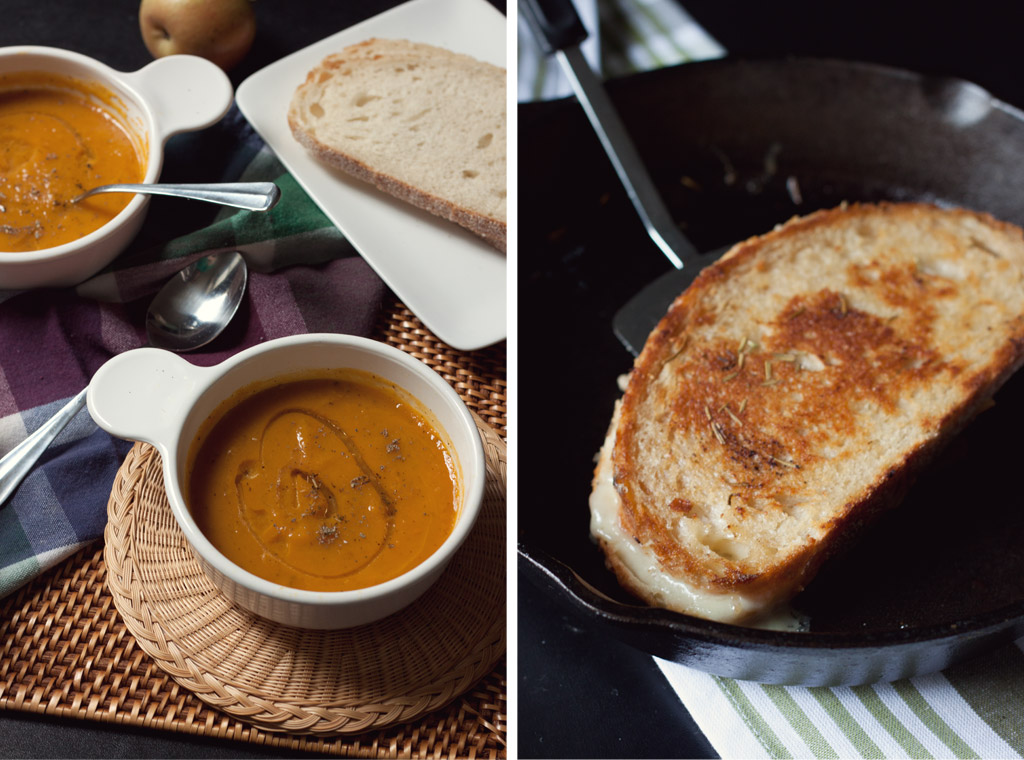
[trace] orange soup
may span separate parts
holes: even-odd
[[[21,252],[48,248],[81,238],[109,221],[130,202],[132,194],[102,194],[72,205],[69,200],[92,186],[143,181],[145,161],[133,135],[113,116],[113,95],[99,87],[52,74],[28,72],[0,76],[0,251]]]
[[[312,374],[243,389],[225,403],[203,424],[190,450],[190,474],[186,489],[188,506],[202,533],[230,560],[259,577],[294,588],[329,591],[364,588],[397,577],[429,558],[451,533],[458,515],[459,483],[451,452],[426,413],[416,408],[405,394],[371,374],[347,370]]]

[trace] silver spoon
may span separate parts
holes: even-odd
[[[178,352],[190,351],[208,344],[227,327],[240,305],[247,282],[247,269],[241,253],[234,251],[210,254],[191,263],[164,285],[149,307],[146,320],[147,335],[150,345]],[[87,389],[83,389],[52,417],[0,460],[0,505],[5,503],[42,454],[73,417],[85,406]]]
[[[94,194],[114,192],[125,192],[182,197],[200,200],[256,211],[267,211],[277,203],[280,197],[280,190],[274,182],[239,182],[233,183],[188,184],[111,184],[93,188],[71,199],[70,203],[76,203]]]

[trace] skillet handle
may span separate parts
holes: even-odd
[[[587,39],[588,34],[570,0],[520,0],[519,6],[520,12],[527,22],[544,55],[551,55],[560,50],[580,44]]]

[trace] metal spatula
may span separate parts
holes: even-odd
[[[588,35],[570,0],[519,0],[519,8],[544,53],[558,60],[630,199],[651,238],[675,268],[650,284],[637,294],[617,312],[613,320],[613,330],[622,343],[634,354],[639,353],[649,333],[665,313],[672,300],[691,283],[709,257],[702,257],[680,230],[666,207],[603,85],[584,57],[580,47]]]

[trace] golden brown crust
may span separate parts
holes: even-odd
[[[623,400],[612,457],[622,528],[654,557],[664,571],[705,590],[788,598],[804,587],[822,563],[876,515],[902,497],[914,477],[948,439],[962,428],[1024,359],[1024,245],[1021,230],[986,215],[919,204],[850,205],[794,219],[770,233],[742,242],[706,270],[677,298],[637,358]],[[628,575],[610,550],[609,563],[621,578]],[[645,596],[632,579],[631,590]]]

